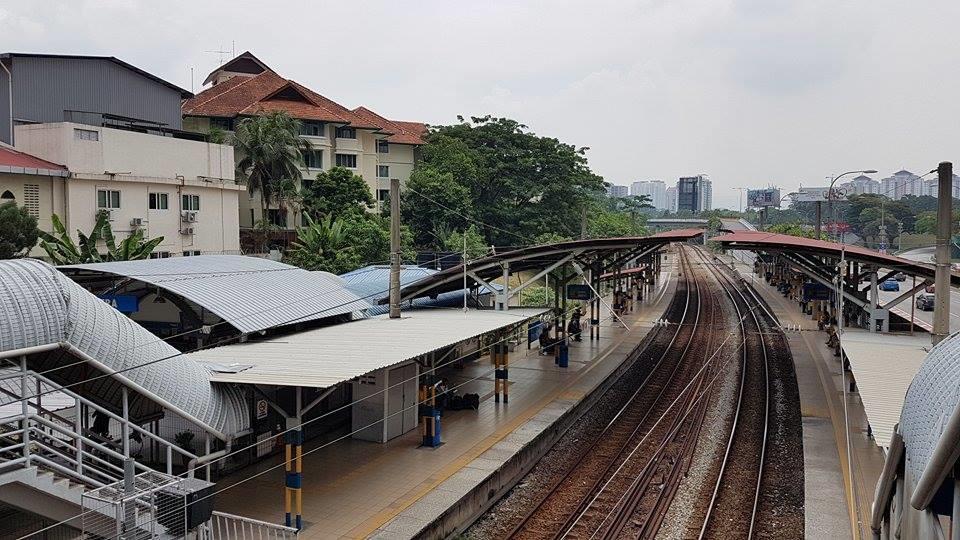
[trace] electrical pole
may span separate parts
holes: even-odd
[[[821,237],[822,224],[821,226],[822,218],[822,201],[816,201],[815,226],[815,236],[818,241]]]
[[[390,234],[391,264],[389,285],[390,289],[389,298],[390,305],[389,316],[392,319],[400,318],[400,187],[398,178],[391,178],[390,187],[391,221]]]
[[[938,166],[938,201],[935,281],[934,314],[932,342],[935,346],[949,334],[950,304],[950,239],[952,231],[952,179],[953,175],[951,162],[941,162]]]

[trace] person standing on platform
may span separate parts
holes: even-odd
[[[570,322],[568,324],[568,334],[571,335],[573,340],[578,342],[582,342],[582,327],[581,323],[582,313],[579,307],[577,307],[572,314]]]

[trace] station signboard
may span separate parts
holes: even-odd
[[[572,300],[587,301],[593,299],[593,292],[589,285],[583,284],[568,284],[566,290],[567,299]]]
[[[105,294],[99,296],[100,299],[114,308],[123,313],[136,313],[139,309],[139,301],[136,295],[112,294]]]
[[[753,208],[780,207],[780,192],[779,188],[766,188],[764,189],[755,189],[747,190],[747,206]]]

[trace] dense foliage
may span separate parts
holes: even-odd
[[[117,244],[106,212],[99,212],[90,235],[78,230],[79,243],[74,242],[57,214],[52,214],[53,234],[43,231],[39,232],[40,244],[55,265],[147,259],[156,246],[163,242],[163,236],[144,241],[144,231],[138,228],[126,238]],[[107,251],[101,253],[98,244],[102,241]]]
[[[237,178],[246,183],[250,195],[260,194],[262,214],[266,215],[266,208],[277,199],[284,197],[279,185],[285,180],[300,179],[300,167],[303,163],[302,152],[310,148],[310,144],[299,136],[302,123],[283,112],[274,112],[246,118],[237,124],[235,132],[230,141],[233,145],[239,160],[236,165]]]
[[[21,256],[30,250],[37,242],[39,232],[36,218],[30,215],[25,207],[20,207],[14,202],[8,202],[0,205],[0,259],[8,259]]]
[[[576,238],[582,234],[584,215],[587,222],[586,233],[592,237],[643,233],[643,216],[636,212],[637,201],[630,200],[611,207],[605,193],[603,179],[591,171],[587,164],[586,149],[564,143],[554,138],[537,136],[515,120],[486,116],[460,120],[455,124],[433,128],[401,199],[403,220],[411,228],[416,246],[421,248],[444,249],[451,231],[462,231],[473,223],[486,245],[507,246],[531,244],[546,236],[556,239]]]

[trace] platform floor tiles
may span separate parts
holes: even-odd
[[[478,376],[478,380],[466,384],[460,391],[481,394],[480,411],[449,411],[443,416],[442,431],[443,446],[434,449],[418,448],[420,430],[414,430],[385,444],[346,439],[314,451],[320,444],[315,441],[306,443],[303,470],[303,507],[304,527],[300,538],[361,538],[368,535],[445,480],[556,399],[579,399],[609,374],[623,359],[625,354],[653,327],[652,322],[661,317],[672,294],[675,273],[665,267],[659,287],[651,299],[623,318],[631,330],[606,320],[602,324],[600,341],[571,343],[569,369],[555,366],[552,356],[542,356],[523,345],[510,357],[509,404],[494,403],[492,368],[489,359],[483,358],[467,366],[449,381],[451,387]],[[271,522],[283,522],[283,468],[256,475],[282,463],[281,458],[275,457],[232,474],[218,482],[218,489],[234,486],[216,495],[216,508],[222,511]]]

